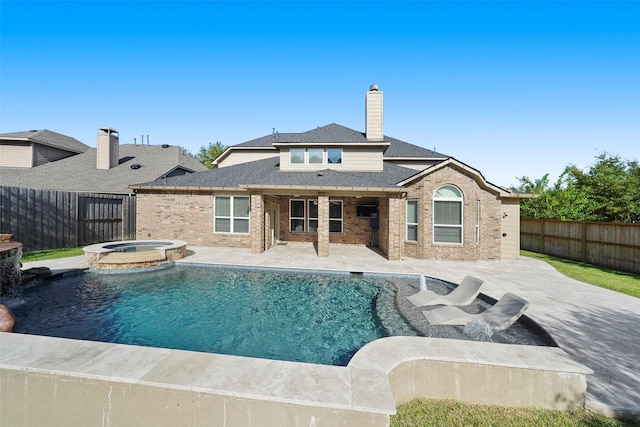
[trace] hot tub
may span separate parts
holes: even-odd
[[[130,241],[108,242],[92,245],[83,248],[88,263],[91,269],[96,270],[118,271],[134,269],[155,268],[168,265],[186,256],[186,248],[187,242],[180,240],[164,240],[160,241],[150,240],[134,240]]]

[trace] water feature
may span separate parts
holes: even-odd
[[[22,254],[23,245],[19,242],[7,241],[2,241],[0,244],[0,296],[7,295],[13,295],[19,292],[22,282],[22,278],[20,261]]]

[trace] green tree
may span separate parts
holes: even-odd
[[[553,187],[549,185],[548,174],[536,181],[526,177],[519,178],[520,184],[516,191],[537,194],[538,198],[522,200],[521,213],[524,218],[614,222],[640,222],[640,167],[637,161],[624,161],[618,156],[613,156],[605,152],[596,157],[597,161],[588,169],[584,171],[571,164],[567,166]]]
[[[209,169],[213,169],[217,167],[213,162],[213,161],[228,148],[219,141],[214,142],[216,143],[209,143],[208,146],[202,146],[199,151],[195,156],[199,161]]]

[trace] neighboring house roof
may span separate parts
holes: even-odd
[[[131,193],[127,185],[143,182],[153,181],[180,169],[190,172],[196,172],[208,170],[199,161],[179,147],[173,146],[165,148],[153,145],[143,145],[121,144],[119,148],[119,165],[110,169],[100,170],[96,168],[96,148],[90,148],[83,153],[29,169],[21,168],[0,168],[0,181],[1,185],[39,189],[102,193]],[[141,168],[135,169],[130,167],[134,164],[139,164]]]
[[[0,134],[0,141],[26,141],[45,145],[76,153],[82,153],[91,148],[87,145],[71,137],[44,129],[45,130],[35,130]]]
[[[398,182],[415,174],[415,170],[410,169],[391,164],[385,164],[382,172],[353,172],[328,169],[317,171],[281,171],[279,167],[279,156],[211,170],[195,174],[174,177],[132,186],[137,189],[148,189],[205,188],[228,189],[261,188],[300,188],[311,189],[324,188],[347,189],[374,189],[386,191],[403,191],[397,186]]]

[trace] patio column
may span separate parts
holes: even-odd
[[[317,248],[318,256],[323,257],[329,257],[329,198],[327,193],[318,193],[318,213]]]
[[[251,253],[263,253],[265,249],[265,214],[264,197],[261,192],[252,192],[250,198],[250,231]]]
[[[404,199],[399,196],[390,196],[388,199],[389,206],[388,213],[388,251],[387,255],[388,259],[393,261],[401,259],[402,253],[402,244],[404,240]]]

